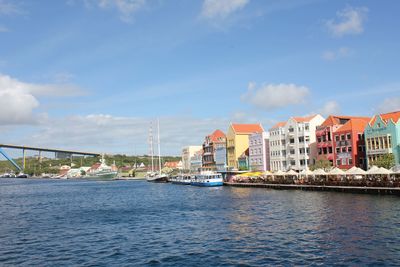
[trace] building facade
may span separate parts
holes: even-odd
[[[269,138],[270,160],[270,170],[274,171],[283,170],[287,170],[286,157],[286,141],[285,126],[286,122],[280,122],[271,127],[269,131]]]
[[[202,166],[203,168],[211,170],[216,170],[216,155],[215,155],[217,147],[222,144],[224,147],[226,143],[226,137],[224,133],[220,130],[215,130],[213,133],[205,137],[205,140],[203,144]]]
[[[255,171],[263,171],[270,170],[270,161],[269,138],[269,132],[262,132],[260,133],[254,133],[249,136],[249,160],[250,170]]]
[[[366,145],[367,164],[369,168],[374,165],[374,161],[386,154],[393,154],[395,161],[395,165],[398,166],[400,165],[400,111],[389,113],[374,116],[371,120],[367,125],[364,132]]]
[[[218,144],[215,149],[215,157],[216,171],[221,172],[226,171],[227,165],[226,143],[222,144]]]
[[[263,132],[263,128],[262,128],[261,124],[237,124],[231,123],[227,132],[226,138],[227,140],[227,164],[229,169],[238,169],[239,167],[238,160],[241,155],[249,148],[249,135],[255,133],[259,133]]]
[[[202,167],[202,156],[203,152],[201,148],[200,150],[195,152],[194,154],[190,159],[190,171],[195,173],[200,171]]]
[[[191,168],[191,159],[194,155],[196,153],[202,150],[202,146],[187,146],[182,149],[182,166],[183,170],[190,170]]]
[[[351,118],[342,126],[335,131],[333,135],[334,165],[332,165],[342,169],[349,169],[354,166],[364,169],[367,169],[366,153],[364,135],[364,130],[370,119],[368,118]]]
[[[310,164],[314,164],[316,160],[317,156],[316,131],[316,127],[323,123],[324,119],[320,114],[307,117],[291,117],[284,125],[280,124],[271,128],[269,132],[270,134],[271,166],[275,163],[279,163],[271,169],[275,170],[280,170],[284,171],[292,169],[296,171],[300,171],[308,168]],[[275,143],[271,144],[271,142],[277,142]]]
[[[330,115],[320,126],[317,126],[316,133],[317,147],[318,151],[317,160],[329,160],[332,166],[337,166],[337,156],[335,148],[335,142],[333,138],[334,133],[352,119],[364,121],[369,121],[370,118],[366,117],[341,116],[334,116]],[[361,122],[356,122],[354,123],[358,124]]]

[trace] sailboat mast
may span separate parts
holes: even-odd
[[[159,172],[161,175],[161,158],[160,143],[160,134],[159,119],[157,119],[158,137],[158,155],[159,159],[158,157],[159,165]]]
[[[153,174],[154,170],[154,155],[153,140],[152,123],[151,121],[150,125],[149,138],[150,147],[151,163],[151,171]]]

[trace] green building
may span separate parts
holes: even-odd
[[[379,115],[375,115],[367,125],[364,132],[365,138],[366,148],[366,152],[368,167],[372,166],[375,160],[376,160],[383,155],[388,154],[393,154],[395,159],[395,165],[400,167],[400,111],[389,113]]]

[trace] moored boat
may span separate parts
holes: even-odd
[[[191,185],[196,186],[211,187],[218,186],[222,186],[223,184],[223,179],[221,174],[212,172],[206,172],[198,174],[197,174],[191,182]]]
[[[170,182],[174,184],[189,185],[191,184],[191,180],[194,178],[190,175],[186,174],[182,174],[177,176],[176,176],[169,179]]]
[[[94,165],[87,171],[86,175],[82,176],[83,179],[108,180],[111,180],[117,177],[118,173],[118,171],[114,170],[113,167],[107,165],[103,156],[99,163],[98,163]]]

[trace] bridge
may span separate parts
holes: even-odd
[[[41,147],[26,146],[7,144],[0,144],[0,153],[18,169],[18,171],[25,169],[25,151],[29,150],[31,151],[35,151],[39,152],[39,160],[41,160],[41,153],[44,152],[54,152],[56,156],[60,154],[67,156],[72,158],[73,155],[88,156],[100,156],[100,153],[87,152],[81,151],[68,150],[60,149],[45,148]],[[23,158],[23,167],[21,168],[12,158],[7,155],[3,149],[3,148],[7,148],[16,149],[22,150]]]

